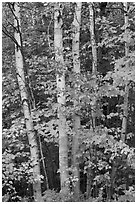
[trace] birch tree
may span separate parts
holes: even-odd
[[[14,17],[14,24],[15,30],[14,34],[15,40],[15,54],[16,70],[17,76],[20,92],[22,104],[25,120],[26,128],[29,142],[31,155],[31,159],[33,170],[33,179],[34,177],[33,186],[34,200],[38,202],[42,202],[41,187],[40,169],[39,158],[39,152],[33,125],[33,121],[32,120],[30,106],[29,99],[26,86],[25,80],[24,65],[24,61],[22,47],[22,37],[21,32],[20,13],[20,8],[18,4],[19,3],[12,3],[12,5],[10,4]]]
[[[123,117],[122,124],[121,139],[124,143],[125,141],[127,125],[128,109],[128,102],[129,88],[128,79],[125,83],[125,89],[124,102]],[[128,36],[128,3],[126,2],[123,3],[124,7],[124,12],[125,10],[124,15],[125,31],[125,57],[128,57],[129,53],[129,49]],[[125,67],[127,71],[128,70],[128,66],[129,66],[127,62]]]
[[[59,139],[59,164],[60,174],[61,188],[61,192],[65,194],[69,193],[68,192],[68,187],[66,182],[68,178],[68,140],[66,132],[66,126],[65,107],[65,68],[63,56],[63,49],[62,30],[62,23],[63,25],[62,16],[62,11],[59,3],[56,3],[54,9],[54,40],[55,58],[57,70],[56,80],[57,84],[57,93],[58,111],[58,115]]]
[[[82,2],[76,2],[75,4],[75,8],[74,19],[72,25],[72,47],[73,65],[73,70],[76,76],[76,81],[79,76],[80,72],[80,61],[79,48],[80,34],[81,16],[81,12]],[[77,155],[79,147],[79,139],[80,121],[80,117],[76,111],[74,114],[73,120],[74,134],[72,144],[72,162],[74,169],[74,177],[76,180],[74,188],[74,193],[75,197],[78,197],[80,189],[79,166],[77,159]],[[75,93],[74,104],[75,108],[79,103],[78,94],[80,87],[77,83],[77,80],[76,83],[74,85]]]
[[[96,102],[96,81],[97,65],[97,50],[95,36],[95,14],[94,7],[93,3],[89,3],[89,14],[90,30],[90,39],[92,50],[92,80],[93,92],[92,103],[91,110],[92,108],[91,115],[91,131],[94,132],[96,126],[95,121]],[[89,167],[87,170],[87,199],[90,195],[91,187],[92,183],[93,173],[92,169]],[[88,151],[92,151],[92,146],[91,149]]]

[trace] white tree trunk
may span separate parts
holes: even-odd
[[[124,103],[123,118],[122,124],[121,139],[124,143],[125,142],[126,136],[127,125],[128,109],[128,102],[129,88],[128,81],[126,81],[125,84],[125,88]],[[129,53],[128,35],[128,16],[127,11],[128,13],[128,7],[127,2],[122,3],[124,4],[125,16],[125,57],[127,57]],[[128,63],[127,63],[125,68],[128,69]]]
[[[17,76],[20,92],[22,103],[25,120],[27,133],[30,147],[31,156],[31,160],[33,168],[33,176],[34,180],[33,187],[34,197],[35,201],[39,202],[42,201],[41,190],[40,172],[39,155],[38,147],[34,130],[33,123],[30,110],[29,101],[29,100],[26,87],[24,69],[24,64],[23,57],[21,49],[22,48],[21,35],[20,13],[20,9],[17,2],[14,4],[14,8],[13,10],[15,19],[14,21],[15,31],[14,35],[16,40],[18,44],[19,45],[15,44],[15,54],[16,68]]]
[[[58,3],[55,4],[54,17],[54,43],[55,55],[57,74],[56,80],[57,82],[57,93],[58,110],[59,130],[59,164],[60,174],[61,188],[61,192],[65,194],[69,193],[68,192],[68,187],[66,182],[68,178],[68,140],[66,132],[66,125],[65,106],[65,69],[63,55],[63,48],[62,29],[62,23],[61,10]]]
[[[81,16],[81,12],[82,2],[76,2],[75,7],[74,19],[72,25],[72,47],[73,65],[73,70],[76,75],[77,78],[79,73],[80,75],[80,61],[79,48],[80,34]],[[79,147],[79,139],[80,121],[80,115],[79,117],[78,113],[74,113],[73,122],[74,130],[74,134],[72,144],[72,162],[74,169],[74,176],[76,179],[75,185],[74,188],[74,195],[76,199],[78,198],[80,191],[80,185],[79,168],[79,164],[77,159],[77,155]],[[76,84],[74,85],[75,93],[74,105],[75,107],[79,104],[78,99],[77,92],[79,91],[80,87],[80,86]]]

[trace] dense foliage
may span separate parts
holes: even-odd
[[[66,196],[60,193],[59,150],[59,145],[57,107],[58,109],[57,96],[56,77],[58,64],[55,61],[54,42],[54,3],[30,2],[20,2],[19,4],[21,11],[21,26],[23,45],[23,50],[26,64],[25,71],[28,83],[27,86],[31,104],[31,113],[39,147],[42,191],[44,200],[48,202],[71,201],[105,202],[106,201],[133,202],[135,190],[135,81],[134,77],[135,61],[135,27],[134,23],[135,19],[135,3],[128,3],[128,39],[125,34],[124,13],[124,7],[122,3],[108,3],[102,14],[101,5],[99,2],[94,3],[95,17],[95,31],[97,47],[97,68],[96,85],[92,73],[92,48],[90,40],[89,8],[86,2],[82,3],[80,38],[80,59],[81,73],[77,74],[73,72],[72,53],[72,23],[74,16],[74,3],[70,2],[62,3],[63,12],[62,16],[63,22],[63,52],[66,70],[65,76],[66,90],[65,89],[66,103],[64,113],[67,121],[66,130],[69,141],[68,148],[69,178],[68,182],[70,190],[70,194]],[[3,3],[3,34],[2,39],[3,43],[2,52],[3,71],[2,110],[3,123],[2,148],[2,181],[3,201],[15,202],[24,201],[33,201],[33,190],[32,185],[34,178],[32,172],[32,164],[30,158],[30,152],[23,113],[15,66],[15,56],[13,36],[14,36],[13,15],[8,3]],[[73,117],[74,113],[78,114],[81,119],[81,127],[79,131],[79,149],[77,156],[79,162],[80,180],[80,189],[81,193],[77,201],[73,195],[73,190],[77,178],[73,177],[72,154],[72,139],[74,134],[73,123]],[[125,141],[121,141],[122,123],[124,116],[125,108],[127,108],[127,124]],[[95,130],[92,126],[92,110],[95,109],[96,125]],[[128,56],[125,55],[125,43],[128,40],[129,50]],[[128,84],[129,90],[127,99],[128,103],[125,103],[126,87]],[[79,85],[80,89],[74,90],[75,83]],[[73,101],[79,99],[75,107]],[[94,98],[96,98],[96,107],[93,106],[94,102]]]

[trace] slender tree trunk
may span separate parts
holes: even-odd
[[[92,99],[92,108],[91,106],[92,110],[92,128],[94,131],[95,127],[95,119],[96,103],[96,82],[97,66],[97,49],[95,37],[95,14],[94,7],[93,3],[89,3],[90,20],[90,38],[92,49],[92,76],[93,80],[92,81],[94,89],[94,93],[93,93],[94,95]]]
[[[43,169],[45,177],[46,184],[46,188],[48,191],[49,187],[48,178],[47,174],[46,167],[44,159],[44,157],[43,153],[41,139],[39,134],[38,138],[39,136],[39,145],[41,158]]]
[[[92,167],[88,167],[87,172],[87,176],[86,191],[86,198],[88,199],[90,197],[91,193],[91,187],[93,180],[93,176],[94,178],[93,174]],[[90,162],[92,162],[92,158],[94,151],[93,152],[93,147],[89,147]],[[94,192],[93,193],[94,195]]]
[[[121,139],[124,143],[125,142],[126,136],[127,125],[128,109],[128,101],[129,89],[128,80],[125,85],[125,90],[124,103],[123,118],[122,124]],[[125,57],[128,57],[129,51],[128,36],[128,12],[127,14],[128,10],[128,6],[127,4],[129,3],[125,2],[122,4],[124,4],[125,16]],[[128,63],[127,63],[125,68],[127,69],[128,67]]]
[[[92,49],[92,81],[94,90],[93,93],[92,101],[92,105],[91,110],[92,108],[91,114],[92,112],[91,121],[91,131],[95,132],[94,131],[96,126],[95,121],[96,102],[96,82],[97,66],[97,50],[95,36],[95,14],[93,2],[92,4],[90,1],[89,6],[89,12],[90,16],[89,14],[90,24],[90,38]],[[91,186],[92,184],[91,179],[92,181],[93,172],[91,168],[88,168],[87,171],[87,198],[91,197],[90,196]]]
[[[97,49],[95,37],[95,14],[94,7],[93,3],[89,3],[90,20],[90,39],[92,47],[92,59],[93,57],[92,66],[92,74],[96,76],[97,68]]]
[[[123,118],[122,124],[121,139],[124,143],[126,139],[127,124],[128,112],[128,105],[129,101],[128,103],[129,89],[129,87],[128,80],[125,85],[125,90],[124,103]],[[125,45],[125,57],[127,57],[129,53],[128,35],[128,3],[126,2],[122,3],[124,4],[124,10],[126,11],[125,14],[125,38],[126,36]],[[129,188],[129,182],[128,184],[129,179],[129,175],[127,175],[126,189],[128,190]],[[129,63],[126,63],[126,67],[125,68],[127,69],[129,65],[127,64]]]
[[[68,140],[66,132],[66,126],[65,107],[65,69],[63,55],[63,49],[62,30],[62,12],[58,2],[55,4],[54,17],[54,42],[55,56],[57,71],[57,75],[56,79],[57,83],[57,88],[58,94],[57,92],[58,109],[59,129],[59,163],[60,175],[61,187],[61,191],[62,193],[67,194],[68,192],[68,187],[66,182],[68,178]]]
[[[38,202],[44,201],[42,199],[41,190],[40,171],[39,156],[38,145],[36,140],[36,136],[34,131],[33,122],[32,120],[30,108],[28,96],[26,87],[24,69],[24,64],[22,52],[21,30],[20,17],[20,9],[17,2],[14,5],[13,11],[15,19],[14,21],[15,31],[14,35],[17,42],[15,45],[15,54],[16,68],[17,76],[20,92],[22,103],[24,114],[26,126],[27,133],[30,147],[31,157],[32,164],[33,168],[33,172],[34,182],[33,184],[34,200]]]
[[[75,7],[74,19],[72,25],[72,47],[73,65],[73,70],[76,75],[76,77],[80,77],[78,76],[80,73],[80,65],[79,46],[80,34],[81,16],[81,12],[82,2],[76,2]],[[79,147],[79,139],[80,121],[80,116],[75,111],[73,119],[74,133],[72,144],[72,162],[74,169],[74,177],[77,179],[75,183],[74,189],[74,193],[75,199],[78,199],[80,191],[80,187],[79,168],[79,164],[77,159],[77,155]],[[75,93],[74,105],[75,107],[78,105],[79,101],[77,92],[79,91],[80,87],[80,86],[76,84],[74,85]]]

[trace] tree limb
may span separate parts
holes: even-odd
[[[21,48],[21,47],[18,43],[14,37],[14,36],[9,33],[4,25],[2,25],[2,32],[8,37],[15,43],[17,47]]]

